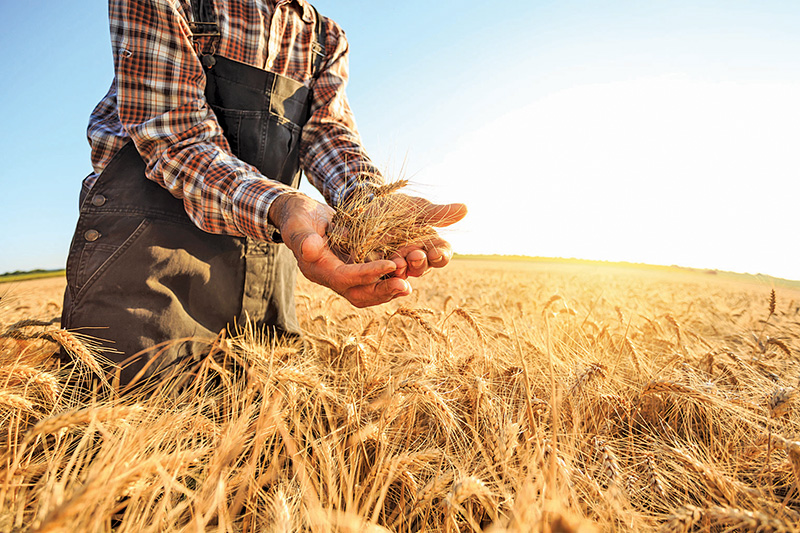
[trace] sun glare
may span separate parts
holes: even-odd
[[[796,97],[800,84],[755,83],[739,84],[693,80],[674,75],[609,83],[578,86],[547,95],[460,137],[456,149],[445,155],[437,166],[423,170],[420,182],[439,183],[447,198],[467,202],[471,214],[450,237],[457,249],[464,251],[619,260],[767,273],[797,278],[796,261],[778,251],[764,252],[772,244],[784,243],[779,229],[791,226],[791,204],[799,193],[796,147],[800,142],[800,104]]]

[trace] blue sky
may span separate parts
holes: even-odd
[[[456,250],[465,253],[508,253],[632,261],[751,272],[800,279],[800,254],[792,245],[800,187],[798,157],[800,142],[800,3],[792,1],[693,0],[451,2],[323,1],[314,4],[344,28],[351,44],[350,98],[364,141],[373,158],[393,176],[403,168],[420,194],[444,201],[463,201],[471,208],[468,218],[447,233]],[[0,8],[0,43],[7,59],[0,81],[0,140],[2,195],[0,202],[0,271],[62,267],[77,215],[77,192],[90,167],[85,132],[89,113],[107,89],[113,75],[104,1],[85,0],[79,4],[44,0],[40,2],[4,2]]]

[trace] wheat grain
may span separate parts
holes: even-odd
[[[416,493],[416,507],[431,501],[435,498],[440,497],[445,494],[445,489],[450,486],[454,478],[454,473],[450,471],[432,478]]]
[[[594,447],[600,457],[603,473],[608,480],[609,487],[617,484],[620,476],[620,469],[618,460],[615,454],[605,440],[595,437],[593,440]]]
[[[543,307],[542,312],[543,314],[546,313],[550,306],[557,301],[561,300],[562,296],[556,294],[556,295],[551,296],[549,300],[547,301]]]
[[[3,390],[0,390],[0,405],[10,410],[29,411],[33,411],[34,407],[36,404],[30,400],[18,394]]]
[[[486,344],[487,341],[486,336],[483,330],[474,317],[468,310],[462,307],[457,307],[454,311],[454,313],[464,319],[476,333],[482,344]]]
[[[161,531],[221,531],[302,530],[479,531],[576,530],[569,517],[586,516],[601,531],[669,531],[792,531],[798,521],[796,484],[800,482],[800,443],[797,439],[797,362],[794,356],[800,325],[793,304],[768,318],[776,341],[763,333],[763,289],[711,279],[665,283],[668,274],[627,270],[623,277],[570,265],[568,276],[545,263],[530,262],[510,275],[504,266],[454,260],[446,271],[416,281],[417,302],[404,311],[356,312],[301,278],[298,317],[308,343],[304,351],[251,334],[218,341],[212,363],[187,366],[194,375],[182,379],[199,386],[161,386],[120,399],[104,387],[76,395],[69,378],[91,371],[80,361],[61,370],[41,336],[56,326],[30,322],[0,340],[0,389],[7,399],[31,401],[30,412],[3,405],[0,430],[6,474],[0,477],[0,530],[25,531],[40,527],[79,531],[154,529]],[[537,318],[549,297],[565,288],[577,296],[574,304],[558,296],[546,305],[544,321]],[[84,343],[106,372],[106,363],[90,343]],[[122,406],[139,402],[142,412],[125,412]],[[446,343],[418,322],[449,336]],[[2,314],[2,324],[20,321]]]
[[[290,533],[294,531],[293,526],[292,513],[289,503],[283,490],[277,489],[273,495],[270,505],[273,519],[273,527],[272,531],[276,533]]]
[[[489,490],[481,480],[473,476],[467,476],[454,483],[446,499],[448,506],[453,506],[458,505],[468,498],[474,496],[484,496],[489,494]]]
[[[326,389],[325,385],[319,380],[309,376],[297,369],[287,367],[278,370],[273,373],[273,378],[279,382],[289,382],[298,384],[310,389],[325,393]]]
[[[661,529],[661,533],[688,533],[694,525],[701,521],[703,517],[703,510],[695,506],[686,504],[677,510],[666,520]]]
[[[664,489],[662,481],[655,464],[655,459],[653,453],[647,453],[645,456],[645,463],[647,476],[648,486],[652,494],[661,500],[666,499],[666,493]]]
[[[42,420],[29,430],[25,437],[24,442],[31,442],[35,436],[45,434],[52,434],[64,429],[87,423],[93,420],[102,421],[122,421],[143,411],[143,407],[138,405],[130,406],[91,406],[79,409],[74,409],[66,411]]]
[[[332,249],[358,263],[373,259],[388,258],[397,252],[400,248],[409,244],[425,242],[437,235],[425,213],[411,197],[395,193],[408,184],[404,179],[399,181],[378,187],[367,188],[352,196],[335,210],[327,231],[329,245]]]
[[[32,384],[44,392],[46,397],[49,402],[54,403],[57,401],[60,393],[60,386],[56,377],[50,373],[28,365],[16,365],[7,369],[0,369],[0,381],[5,381],[6,384],[17,384],[19,383]]]
[[[670,314],[666,314],[664,318],[672,325],[675,330],[677,339],[679,344],[681,340],[681,328],[677,320]]]
[[[641,370],[638,353],[636,349],[630,339],[625,335],[623,342],[630,354],[635,369],[638,374],[641,374]]]
[[[50,330],[41,335],[44,338],[49,338],[58,344],[73,357],[78,359],[83,365],[96,375],[102,377],[104,376],[104,372],[96,357],[78,337],[77,335],[67,330],[61,329],[56,330]]]
[[[577,378],[575,383],[570,388],[567,394],[569,396],[574,394],[596,378],[605,378],[606,369],[604,365],[597,363],[593,363],[586,368]]]
[[[756,497],[760,494],[758,490],[744,486],[728,478],[711,467],[699,461],[686,452],[674,448],[671,449],[672,455],[678,459],[691,470],[701,475],[706,486],[717,499],[723,502],[735,502],[737,494],[745,494]]]
[[[746,531],[760,533],[791,533],[797,531],[795,527],[761,511],[753,511],[725,506],[713,506],[705,509],[704,513],[710,520],[730,525],[732,527],[740,528],[741,531]]]
[[[782,340],[770,337],[768,337],[766,343],[767,346],[771,345],[775,346],[788,356],[791,357],[792,354],[790,349]]]
[[[395,311],[395,314],[413,319],[416,323],[420,325],[424,331],[433,337],[446,342],[447,339],[446,335],[432,326],[429,322],[425,320],[417,310],[408,308],[401,307]]]
[[[416,470],[421,467],[438,459],[442,453],[436,449],[431,449],[410,453],[404,453],[394,457],[390,460],[384,463],[380,470],[374,475],[377,480],[387,480],[388,484],[393,481],[395,477],[401,475],[403,471],[409,469]]]
[[[359,336],[364,337],[371,335],[376,327],[377,327],[378,323],[377,319],[373,317],[369,321],[362,330]]]
[[[792,387],[778,387],[770,396],[768,400],[768,408],[772,417],[778,418],[788,414],[791,408],[792,402],[796,394],[796,389]]]
[[[319,345],[326,346],[334,352],[338,353],[341,349],[339,343],[329,337],[307,334],[306,336],[311,339],[311,340],[315,346]]]
[[[771,289],[771,293],[770,293],[768,309],[769,311],[769,316],[771,316],[775,313],[776,307],[776,294],[774,289]]]

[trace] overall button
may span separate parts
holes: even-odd
[[[89,242],[93,242],[100,238],[101,235],[100,232],[94,229],[90,229],[85,232],[84,235],[85,240]]]
[[[214,56],[212,55],[203,55],[201,59],[201,61],[206,68],[210,69],[216,64],[216,60]]]
[[[106,197],[101,194],[98,194],[94,195],[91,201],[91,205],[98,207],[103,206],[106,202],[107,201]]]

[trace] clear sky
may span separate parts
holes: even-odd
[[[457,2],[318,0],[314,5],[345,28],[351,47],[351,83],[348,91],[364,141],[373,158],[394,177],[403,169],[418,193],[443,201],[462,201],[471,209],[467,218],[447,233],[457,252],[520,254],[653,263],[760,273],[800,280],[800,253],[795,240],[800,190],[800,3],[795,0],[656,0]],[[80,181],[90,171],[85,131],[89,113],[107,89],[113,75],[105,3],[99,0],[18,2],[0,1],[0,43],[5,59],[0,80],[0,181],[0,271],[63,267],[76,216]]]

